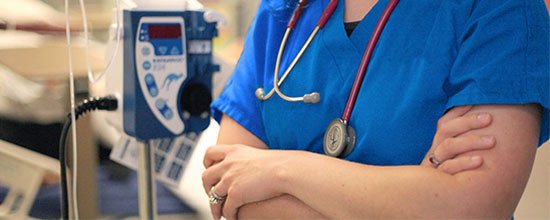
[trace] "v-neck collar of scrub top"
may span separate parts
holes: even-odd
[[[343,42],[345,47],[351,47],[355,48],[357,55],[362,56],[369,40],[364,38],[364,36],[371,36],[379,19],[383,12],[389,1],[390,0],[379,0],[364,17],[359,23],[349,38],[345,31],[343,13],[344,15],[344,0],[340,0],[336,9],[334,13],[334,19],[331,19],[332,24],[330,24],[336,31],[325,31],[324,33],[325,37],[337,38],[337,40]],[[330,48],[337,54],[340,53],[336,51],[347,51],[337,47]],[[328,1],[325,2],[328,4]]]
[[[371,36],[381,15],[389,1],[390,0],[379,0],[364,17],[357,26],[349,38],[345,30],[343,17],[344,11],[344,0],[340,0],[337,7],[332,16],[328,21],[324,29],[320,31],[319,36],[323,42],[324,46],[328,49],[335,60],[348,60],[348,62],[335,62],[339,65],[352,65],[355,72],[341,72],[342,78],[346,81],[350,79],[352,80],[355,78],[348,75],[355,75],[369,40],[370,39],[363,36]],[[324,0],[323,5],[328,5],[329,0]],[[372,55],[376,56],[376,47]],[[339,69],[341,70],[349,68],[340,67]]]

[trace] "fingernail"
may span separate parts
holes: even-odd
[[[486,113],[482,113],[484,114],[479,114],[477,117],[477,118],[480,122],[484,122],[484,123],[489,121],[490,117],[490,115]]]
[[[487,144],[492,143],[493,139],[493,137],[491,136],[484,136],[483,138],[482,136],[482,141]]]
[[[476,163],[476,164],[481,162],[481,157],[479,156],[473,156],[471,159],[472,163]]]

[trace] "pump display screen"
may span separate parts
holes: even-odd
[[[165,39],[170,38],[181,38],[181,26],[178,24],[175,24],[171,25],[150,25],[149,28],[149,38],[152,39],[157,39],[161,38]]]

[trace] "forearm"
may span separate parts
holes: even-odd
[[[296,197],[325,216],[335,219],[380,218],[388,219],[403,218],[510,218],[516,205],[513,201],[519,196],[513,189],[508,192],[488,187],[486,183],[475,182],[471,179],[477,179],[476,175],[484,175],[482,170],[468,171],[468,175],[449,175],[437,170],[419,166],[400,166],[386,167],[372,166],[348,162],[309,153],[305,153],[292,167],[288,173],[283,173],[281,180],[286,181],[284,191]],[[322,164],[322,168],[314,166]]]
[[[301,155],[296,164],[291,165],[293,172],[301,177],[292,179],[290,173],[280,175],[290,188],[286,190],[293,195],[286,194],[275,198],[242,206],[239,210],[239,219],[326,219],[325,215],[333,219],[364,218],[480,218],[498,218],[504,216],[486,214],[500,214],[507,216],[511,214],[503,213],[504,206],[496,207],[493,203],[497,201],[484,200],[474,200],[464,197],[472,193],[464,191],[477,189],[468,187],[467,180],[459,175],[455,176],[449,175],[435,169],[416,166],[402,166],[386,167],[370,166],[342,161],[326,161],[334,159],[309,153],[303,153],[308,155]],[[316,167],[317,163],[311,160],[310,156],[324,158],[316,158],[323,163],[322,168]],[[491,207],[499,208],[499,210],[486,210]],[[349,173],[342,173],[341,170],[349,170]],[[302,198],[307,204],[293,196]],[[315,180],[324,184],[311,183]],[[307,177],[303,177],[303,173],[308,173]]]
[[[280,196],[263,201],[247,204],[239,208],[238,215],[239,219],[328,219],[301,201],[290,195],[286,194],[281,196]]]
[[[373,166],[355,163],[306,152],[301,152],[298,158],[279,171],[281,191],[294,196],[322,214],[330,218],[502,218],[510,219],[520,198],[529,176],[536,151],[541,118],[540,109],[537,105],[529,104],[527,105],[488,105],[475,107],[469,114],[484,112],[492,114],[494,119],[492,125],[486,128],[469,132],[470,134],[485,135],[494,135],[497,141],[493,149],[466,153],[460,156],[470,156],[474,153],[484,158],[484,163],[480,168],[459,173],[455,175],[449,175],[438,170],[419,166]]]

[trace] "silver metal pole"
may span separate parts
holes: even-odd
[[[140,219],[145,220],[157,219],[156,185],[155,178],[155,174],[152,163],[154,161],[153,157],[154,155],[153,150],[150,145],[148,141],[138,140],[138,181],[139,209],[139,213]]]

